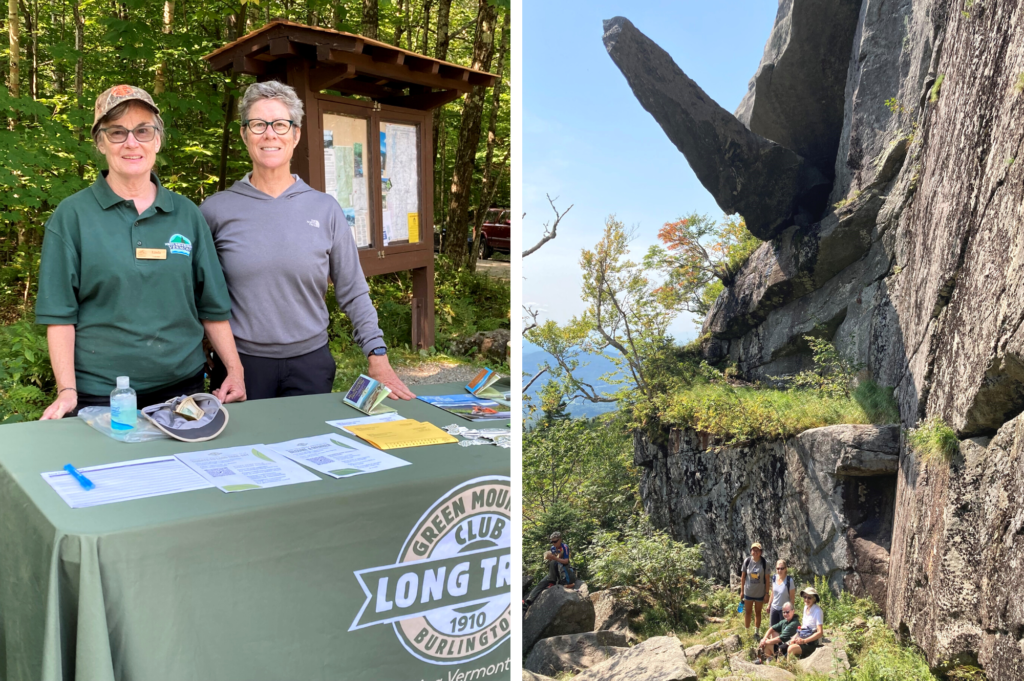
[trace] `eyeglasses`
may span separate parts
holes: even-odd
[[[781,612],[785,615],[789,614],[793,611],[791,610],[785,610],[785,609]]]
[[[255,135],[264,134],[269,125],[277,135],[283,135],[290,131],[294,124],[293,120],[279,119],[272,121],[266,121],[259,119],[253,119],[242,122],[242,125]]]
[[[159,127],[144,124],[130,130],[122,126],[114,126],[100,129],[111,143],[119,144],[127,141],[130,132],[138,142],[143,143],[152,141],[156,137]]]
[[[777,566],[776,570],[777,569],[779,571],[783,571],[787,569],[785,566]]]

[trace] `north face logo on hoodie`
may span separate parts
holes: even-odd
[[[320,224],[318,220],[312,219],[314,220],[308,220],[307,223],[311,226],[318,228],[320,227]]]

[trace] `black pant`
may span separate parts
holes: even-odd
[[[161,404],[172,398],[204,392],[205,380],[205,367],[195,375],[169,386],[148,392],[137,394],[137,408],[139,409],[156,404]],[[86,407],[110,407],[110,395],[103,396],[84,394],[79,394],[76,408],[65,415],[65,417],[77,416],[79,410]]]
[[[546,576],[542,578],[530,593],[527,598],[528,603],[532,603],[540,593],[550,586],[558,584],[560,580],[559,569],[560,564],[555,560],[547,561],[548,568],[548,572]]]
[[[320,348],[309,353],[295,357],[279,359],[253,356],[239,353],[244,372],[245,387],[248,400],[254,400],[292,396],[331,393],[336,371],[336,363],[326,344]],[[212,389],[218,389],[227,375],[226,368],[220,359],[214,353],[214,366],[211,376]]]

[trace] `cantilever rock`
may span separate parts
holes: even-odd
[[[698,178],[726,213],[741,213],[750,232],[761,239],[771,239],[793,223],[808,225],[820,217],[832,185],[815,166],[794,152],[751,132],[734,116],[720,106],[678,67],[668,54],[621,16],[604,22],[604,43],[609,54],[626,78],[642,106],[653,115],[671,140],[686,157]]]

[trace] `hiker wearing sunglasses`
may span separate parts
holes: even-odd
[[[785,655],[791,641],[798,631],[799,623],[795,616],[795,610],[791,602],[785,602],[780,609],[781,619],[770,626],[759,645],[759,652],[770,658],[775,656],[777,645],[779,655]],[[754,664],[762,664],[762,659],[760,655]]]
[[[788,565],[785,560],[779,559],[776,565],[776,573],[771,581],[772,591],[772,597],[769,620],[771,627],[783,619],[783,607],[786,602],[792,603],[796,600],[795,583],[792,577],[788,575]]]

